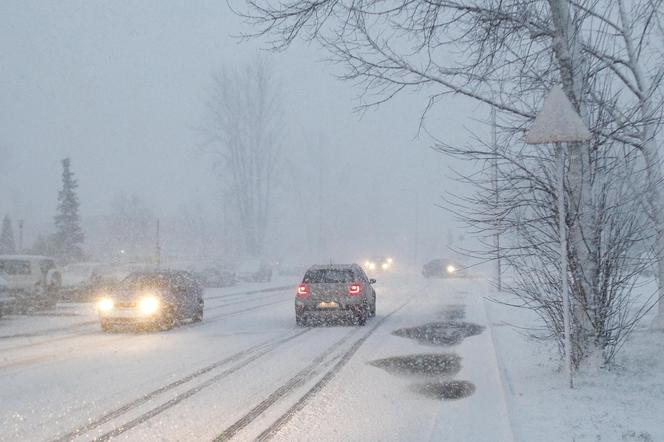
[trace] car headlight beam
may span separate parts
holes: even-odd
[[[159,310],[160,306],[160,301],[156,296],[150,295],[151,296],[146,296],[140,299],[138,305],[139,311],[144,315],[150,315],[155,313]]]
[[[111,311],[114,307],[114,302],[112,299],[108,298],[103,298],[98,301],[97,306],[98,311],[103,312],[107,312]]]
[[[452,273],[456,272],[456,270],[455,266],[452,265],[448,265],[446,268],[447,272],[451,274]]]

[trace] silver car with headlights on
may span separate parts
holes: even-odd
[[[193,276],[185,271],[151,271],[147,272],[136,272],[129,275],[113,290],[109,293],[104,294],[97,300],[97,309],[102,330],[109,331],[116,325],[133,325],[145,328],[165,330],[184,320],[190,320],[196,322],[203,320],[204,302],[202,289]]]
[[[360,266],[355,264],[340,265],[336,264],[312,266],[307,270],[301,283],[297,289],[295,301],[295,312],[297,325],[304,325],[308,319],[321,319],[333,313],[336,317],[340,314],[349,315],[358,325],[365,325],[367,318],[375,316],[376,310],[376,293],[372,285],[377,280],[368,278]]]

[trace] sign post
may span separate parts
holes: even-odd
[[[545,99],[543,107],[537,116],[526,138],[526,144],[538,144],[555,143],[559,169],[558,178],[558,207],[560,244],[561,290],[563,314],[565,366],[570,388],[573,388],[573,375],[571,359],[571,338],[570,305],[568,286],[567,237],[565,209],[565,191],[564,187],[567,143],[588,141],[591,137],[591,133],[569,100],[560,86],[554,86]]]

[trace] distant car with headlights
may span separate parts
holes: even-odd
[[[376,312],[376,293],[372,285],[377,281],[369,278],[359,265],[355,264],[340,265],[336,264],[311,266],[306,272],[301,283],[297,288],[295,302],[296,325],[304,325],[311,316],[320,318],[324,315],[335,314],[350,315],[355,322],[360,325],[365,325],[367,318],[375,316]]]
[[[364,271],[371,272],[388,271],[392,268],[393,264],[393,259],[389,257],[379,256],[374,256],[364,262]]]
[[[462,277],[468,276],[465,267],[456,261],[448,259],[435,259],[423,265],[422,274],[425,278],[439,278]]]
[[[102,330],[109,331],[116,325],[134,325],[146,328],[166,330],[171,328],[176,324],[185,320],[196,322],[203,320],[204,305],[203,290],[190,273],[185,271],[164,270],[135,272],[126,277],[114,290],[101,296],[97,303],[97,310]]]

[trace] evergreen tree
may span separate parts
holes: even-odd
[[[63,170],[62,175],[63,186],[58,196],[58,207],[55,222],[56,231],[55,236],[57,247],[58,258],[65,263],[74,262],[83,258],[82,246],[84,239],[84,235],[80,223],[80,219],[78,211],[80,205],[76,191],[78,184],[74,177],[73,173],[70,169],[70,159],[65,157],[62,161]]]
[[[10,217],[7,215],[5,215],[2,225],[2,230],[0,234],[0,254],[16,254],[16,247],[14,239],[14,235]]]

